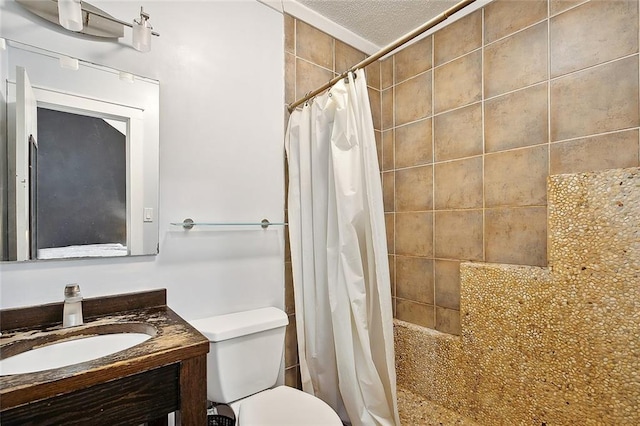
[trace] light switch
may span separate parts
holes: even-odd
[[[144,222],[153,222],[153,208],[144,208]]]

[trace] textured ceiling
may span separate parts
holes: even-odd
[[[297,0],[297,2],[315,11],[321,15],[367,40],[379,46],[387,45],[458,3],[459,0]]]

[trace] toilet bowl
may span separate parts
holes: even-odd
[[[309,426],[314,425],[321,426],[342,426],[341,420],[334,410],[322,400],[300,390],[286,386],[278,386],[272,389],[264,391],[231,405],[237,417],[237,426],[255,426],[259,425],[266,426]]]
[[[191,325],[208,338],[210,343],[210,351],[207,357],[207,398],[212,401],[230,404],[237,418],[236,426],[288,426],[343,426],[340,418],[330,406],[318,398],[294,388],[276,385],[282,361],[284,346],[285,329],[288,322],[286,313],[276,308],[263,308],[259,309],[217,316],[190,321]]]

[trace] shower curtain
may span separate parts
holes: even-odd
[[[285,141],[289,171],[288,216],[295,298],[297,335],[303,390],[322,399],[335,409],[343,420],[354,425],[400,425],[397,411],[391,295],[381,187],[373,125],[364,71],[359,70],[338,82],[328,92],[291,114]]]

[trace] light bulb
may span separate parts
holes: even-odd
[[[148,23],[146,19],[141,19],[139,23],[134,20],[134,23],[132,27],[132,44],[135,49],[141,52],[146,52],[150,51],[151,36],[151,32],[152,28]]]
[[[59,23],[65,28],[72,31],[81,31],[83,28],[83,17],[81,5],[81,0],[58,0],[58,7]]]

